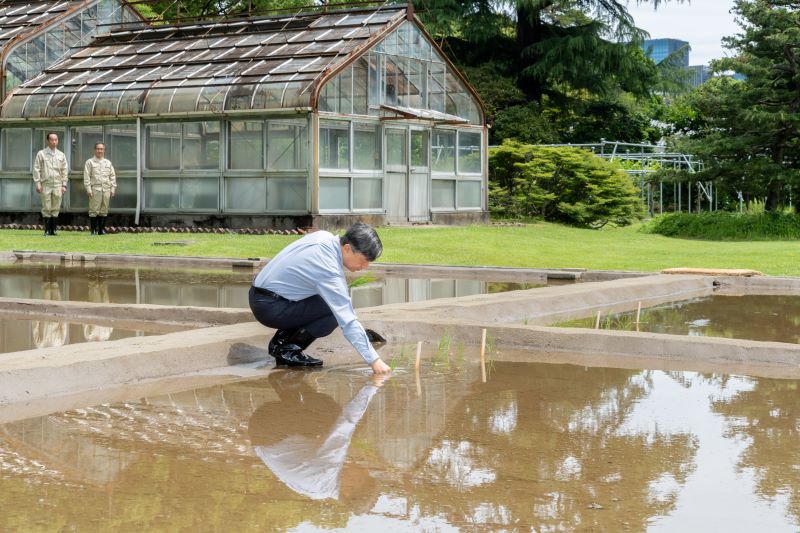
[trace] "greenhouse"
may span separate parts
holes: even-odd
[[[54,63],[34,63],[41,73],[33,76],[27,68],[21,86],[9,86],[12,50],[3,50],[7,92],[0,116],[0,218],[9,221],[35,220],[40,206],[31,181],[32,156],[45,145],[46,132],[57,131],[70,166],[70,182],[60,215],[75,224],[86,223],[87,198],[82,186],[82,168],[97,141],[103,141],[117,172],[118,189],[109,213],[116,224],[250,227],[341,226],[359,218],[375,223],[461,223],[486,220],[487,135],[484,108],[476,92],[433,42],[409,7],[395,5],[344,11],[321,10],[291,15],[151,26],[126,15],[127,6],[103,0],[77,3],[97,13],[122,13],[96,24],[103,29],[86,42],[69,41],[69,52]],[[60,18],[41,24],[27,42],[43,37],[46,45]],[[37,2],[54,6],[71,2]]]

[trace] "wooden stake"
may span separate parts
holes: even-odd
[[[598,310],[596,319],[595,328],[596,329],[600,329],[601,310]]]
[[[485,353],[486,341],[487,329],[482,329],[481,343],[480,356],[481,370],[482,382],[486,383],[486,374],[485,357]]]
[[[638,325],[640,322],[640,316],[642,304],[640,300],[638,303],[636,318],[636,324]]]
[[[415,360],[415,370],[417,371],[419,370],[421,353],[422,347],[422,343],[421,341],[417,343],[416,357]]]

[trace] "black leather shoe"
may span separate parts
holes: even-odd
[[[276,365],[295,366],[309,367],[322,366],[323,362],[304,353],[300,347],[294,344],[285,344],[278,347],[273,355],[276,361]]]

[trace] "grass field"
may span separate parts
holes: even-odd
[[[670,238],[638,232],[638,227],[586,230],[545,223],[522,226],[416,227],[378,227],[385,252],[378,262],[402,263],[545,268],[580,268],[654,271],[670,267],[742,268],[756,269],[768,274],[800,276],[800,241],[774,241],[718,242]],[[61,232],[58,236],[45,238],[38,231],[0,230],[0,251],[20,250],[196,256],[237,258],[270,257],[297,237],[199,234],[120,234],[95,237],[85,233]],[[185,245],[158,244],[184,241]]]

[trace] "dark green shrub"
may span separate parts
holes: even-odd
[[[489,204],[493,216],[504,218],[536,218],[586,227],[598,228],[607,224],[626,225],[642,216],[643,206],[638,190],[630,178],[615,165],[583,149],[571,147],[552,147],[528,145],[513,141],[505,141],[501,147],[492,149],[489,160],[490,172]]]
[[[770,211],[737,213],[717,211],[698,213],[671,213],[658,216],[642,228],[643,232],[660,234],[665,236],[714,240],[759,240],[796,239],[800,238],[800,217],[792,212]]]

